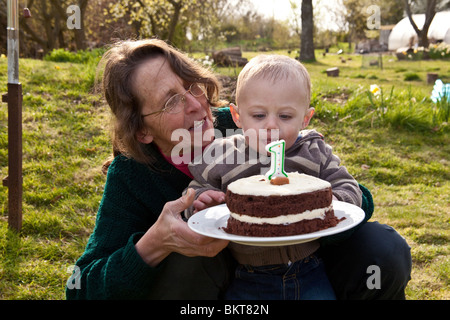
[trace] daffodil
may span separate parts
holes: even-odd
[[[374,96],[378,97],[380,95],[381,91],[380,87],[378,85],[374,84],[370,85],[370,91]]]

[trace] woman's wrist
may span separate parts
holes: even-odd
[[[157,234],[157,229],[156,231],[153,225],[141,238],[135,245],[136,250],[143,260],[147,264],[152,267],[155,267],[170,254],[170,251],[162,244],[161,239]]]

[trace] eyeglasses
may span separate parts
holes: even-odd
[[[182,94],[178,93],[169,98],[162,109],[158,111],[153,112],[140,116],[144,118],[148,116],[157,114],[162,113],[174,114],[178,113],[183,110],[186,104],[186,99],[185,95],[189,92],[192,96],[196,98],[200,97],[205,94],[205,90],[202,85],[196,83],[192,83],[186,91]]]

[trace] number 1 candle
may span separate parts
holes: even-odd
[[[285,144],[285,140],[278,140],[266,145],[266,149],[271,155],[271,166],[270,170],[266,174],[266,175],[272,184],[285,184],[289,183],[288,176],[284,170]]]

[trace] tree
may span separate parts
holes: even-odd
[[[299,59],[302,61],[315,61],[314,44],[314,28],[313,7],[312,0],[302,0],[300,14],[298,11],[298,3],[294,0],[290,0],[290,3],[293,15],[293,29],[296,34],[300,36],[300,55]]]
[[[313,42],[314,34],[313,11],[313,7],[312,0],[302,0],[301,11],[302,30],[301,33],[300,58],[301,61],[315,61],[314,40]]]
[[[85,17],[86,11],[88,4],[88,0],[78,0],[78,5],[80,9],[80,28],[77,28],[73,29],[74,34],[74,38],[77,50],[84,50],[87,48],[87,44],[85,30],[86,30],[84,20],[85,22]]]
[[[381,25],[395,24],[403,18],[403,4],[397,0],[343,0],[343,4],[346,10],[345,19],[347,23],[349,48],[352,42],[356,42],[362,39],[366,38],[366,32],[368,31],[367,24],[368,15],[367,14],[367,8],[372,5],[379,6],[380,10]]]
[[[55,48],[65,47],[66,44],[63,33],[63,28],[65,25],[63,20],[62,12],[66,11],[62,8],[67,8],[68,4],[63,1],[57,1],[53,4],[51,0],[44,0],[38,1],[30,0],[28,3],[28,7],[32,13],[32,19],[25,19],[24,17],[20,17],[20,26],[23,31],[24,39],[26,41],[31,41],[39,45],[45,54]]]
[[[364,30],[366,29],[366,16],[363,9],[365,5],[365,3],[358,0],[344,0],[343,3],[346,9],[346,19],[348,26],[348,40],[349,48],[351,48],[351,43],[356,42],[360,39],[364,38],[365,34]]]
[[[206,53],[214,50],[217,45],[227,39],[227,35],[235,34],[236,25],[228,21],[228,18],[233,18],[235,11],[234,4],[233,4],[226,0],[201,0],[198,5],[191,10],[186,11],[183,15],[183,21],[180,27],[185,31],[183,35],[187,44],[191,48],[201,49]],[[188,31],[190,35],[189,39],[185,36]],[[226,26],[231,27],[231,29],[226,30]]]
[[[74,49],[81,50],[87,48],[84,21],[84,16],[89,0],[29,0],[27,4],[32,13],[32,19],[25,19],[22,15],[20,18],[20,32],[24,39],[20,42],[27,47],[27,52],[37,45],[43,50],[44,54],[56,48],[66,48],[70,45]],[[67,27],[67,8],[75,3],[80,9],[80,28],[76,28],[70,31]]]
[[[80,26],[71,30],[71,33],[73,33],[73,38],[75,42],[75,46],[77,50],[85,50],[87,47],[85,31],[85,24],[84,24],[86,9],[88,5],[88,0],[79,0],[75,2],[79,9],[80,16],[78,17]],[[66,3],[65,6],[63,1],[57,0],[49,0],[53,8],[58,11],[59,17],[64,22],[67,18],[67,9],[69,5],[74,3]]]
[[[415,0],[404,0],[405,4],[405,10],[411,24],[418,36],[419,42],[419,46],[427,48],[429,46],[428,35],[429,28],[434,18],[436,11],[437,0],[427,0],[426,2],[425,21],[422,29],[419,29],[412,17],[411,3]]]
[[[138,0],[134,1],[128,0],[120,0],[118,1],[110,1],[108,11],[109,18],[107,22],[110,23],[125,19],[134,27],[137,38],[152,37],[156,36],[169,42],[173,42],[176,27],[180,21],[180,16],[187,8],[188,1],[184,0],[172,0],[168,1],[158,0]]]
[[[380,0],[381,14],[381,24],[384,25],[394,25],[398,23],[399,21],[403,19],[404,15],[404,7],[401,1],[395,0]]]
[[[198,21],[209,21],[202,26],[201,33],[211,32],[213,30],[212,26],[217,23],[217,8],[223,6],[226,0],[197,0],[193,1],[183,0],[118,0],[110,3],[108,12],[112,20],[127,18],[130,24],[136,25],[137,38],[148,37],[157,37],[172,43],[176,46],[182,47],[186,38],[187,29],[192,27],[198,31]]]

